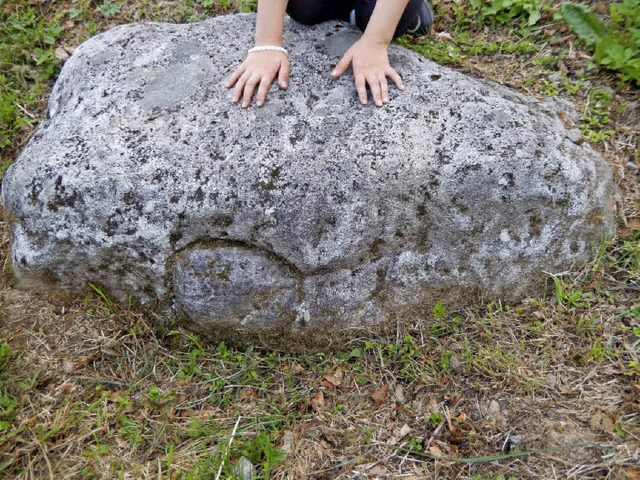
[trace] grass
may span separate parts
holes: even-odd
[[[404,45],[470,74],[494,80],[540,98],[553,96],[574,102],[578,113],[575,126],[616,167],[621,194],[617,235],[602,246],[590,267],[549,278],[549,294],[510,306],[498,302],[459,311],[437,302],[430,315],[417,325],[400,325],[393,339],[356,339],[343,352],[304,354],[240,348],[204,340],[183,331],[157,331],[153,317],[114,304],[97,286],[90,286],[85,299],[57,298],[49,294],[16,291],[0,283],[0,478],[138,478],[195,479],[238,478],[239,465],[250,462],[259,478],[463,478],[474,479],[549,478],[638,479],[640,456],[640,214],[637,147],[638,135],[637,87],[620,72],[599,67],[591,52],[558,16],[560,3],[534,0],[434,1],[439,23],[434,37],[401,40]],[[0,2],[0,176],[21,149],[42,116],[49,88],[63,61],[78,43],[108,26],[138,20],[189,22],[216,14],[252,8],[251,2],[194,0],[170,2],[85,0],[50,2],[22,1]],[[611,2],[584,2],[602,19],[609,19]],[[0,221],[0,263],[8,256],[8,231]]]

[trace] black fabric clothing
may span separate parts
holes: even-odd
[[[350,12],[355,9],[355,19],[357,27],[361,30],[365,30],[376,4],[376,0],[289,0],[287,8],[288,15],[293,19],[301,23],[309,25],[335,19],[349,21]],[[416,26],[420,9],[424,0],[410,0],[397,25],[394,36],[399,36]]]

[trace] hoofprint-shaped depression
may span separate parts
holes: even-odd
[[[350,75],[332,81],[328,73],[357,34],[343,23],[331,22],[308,28],[288,21],[284,38],[292,65],[291,84],[286,93],[273,88],[264,107],[244,110],[231,103],[224,83],[252,43],[253,15],[234,15],[190,25],[138,24],[117,27],[82,44],[64,67],[49,101],[49,112],[26,149],[5,175],[3,186],[4,207],[12,229],[11,269],[19,285],[47,284],[80,291],[91,281],[120,300],[131,296],[143,303],[177,307],[181,317],[203,332],[218,330],[291,332],[318,326],[328,332],[352,325],[384,324],[397,312],[409,312],[436,299],[457,303],[493,298],[516,300],[540,285],[546,274],[589,262],[593,248],[611,228],[613,211],[611,169],[597,153],[568,133],[555,106],[439,66],[398,46],[390,46],[390,59],[407,84],[404,92],[391,91],[391,103],[383,108],[359,105]]]

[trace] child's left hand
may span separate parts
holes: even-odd
[[[389,102],[387,77],[393,80],[399,90],[404,90],[404,85],[400,76],[391,66],[388,59],[387,48],[388,44],[369,39],[365,35],[355,43],[347,51],[331,73],[333,78],[338,78],[352,65],[355,85],[361,104],[367,104],[368,98],[366,89],[368,85],[374,102],[378,107]]]

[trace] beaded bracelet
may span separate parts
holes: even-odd
[[[265,51],[276,51],[286,54],[284,55],[288,55],[288,53],[286,49],[282,47],[278,46],[256,46],[248,50],[249,55],[251,53]]]

